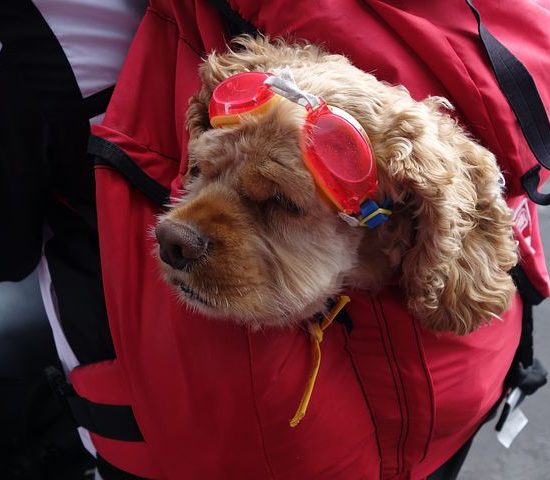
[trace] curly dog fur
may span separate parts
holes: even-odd
[[[444,98],[432,97],[420,102],[413,100],[404,87],[388,85],[353,66],[344,56],[330,54],[311,44],[294,44],[262,38],[240,37],[227,53],[211,53],[199,69],[203,89],[191,99],[188,112],[189,148],[189,169],[183,195],[163,218],[191,226],[209,239],[207,253],[187,269],[174,269],[161,262],[166,279],[178,286],[185,285],[181,297],[196,308],[255,327],[267,325],[293,325],[323,309],[326,299],[349,287],[375,291],[391,283],[400,283],[410,310],[428,329],[465,334],[505,312],[516,289],[508,272],[517,262],[517,248],[512,231],[512,218],[502,194],[502,178],[493,154],[472,140],[444,110],[453,108]],[[390,221],[372,230],[349,227],[322,198],[302,161],[299,140],[306,110],[290,102],[281,102],[264,116],[244,116],[241,124],[220,129],[211,129],[207,109],[212,91],[219,82],[241,71],[268,71],[289,66],[299,87],[352,114],[362,125],[370,139],[378,166],[379,188],[377,202],[388,196],[393,200],[394,213]]]

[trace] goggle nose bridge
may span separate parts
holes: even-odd
[[[292,72],[288,66],[282,69],[276,70],[274,75],[269,76],[264,82],[273,92],[309,110],[317,108],[323,103],[320,98],[312,94],[299,89],[294,79]]]

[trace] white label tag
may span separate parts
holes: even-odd
[[[509,448],[516,437],[527,424],[528,419],[519,407],[511,411],[501,429],[497,434],[497,439],[505,448]]]
[[[521,389],[517,387],[507,396],[506,402],[510,407],[511,410],[515,409],[521,399],[522,401],[525,396],[522,393]]]
[[[513,220],[519,232],[525,240],[526,244],[534,251],[532,247],[532,221],[527,200],[528,199],[523,199],[521,203],[515,208],[513,216]]]

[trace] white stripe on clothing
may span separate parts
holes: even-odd
[[[80,364],[63,333],[59,318],[57,306],[57,301],[46,259],[43,255],[37,269],[41,294],[45,309],[51,328],[57,353],[64,372],[67,377],[69,372]],[[84,446],[92,455],[96,456],[96,450],[93,444],[88,431],[80,426],[78,430],[81,440]]]
[[[115,84],[132,38],[143,15],[147,1],[141,0],[34,0],[34,3],[59,41],[72,68],[83,97],[89,96]]]

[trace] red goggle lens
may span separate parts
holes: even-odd
[[[314,176],[318,185],[329,198],[334,203],[344,212],[350,214],[359,212],[361,203],[367,198],[376,193],[377,187],[377,174],[373,154],[365,134],[360,131],[360,126],[355,126],[336,109],[330,110],[325,104],[309,113],[306,129],[307,137],[304,146],[304,161]]]
[[[229,77],[218,85],[213,92],[209,105],[209,115],[212,125],[215,126],[236,122],[234,116],[244,113],[248,113],[256,109],[261,107],[276,95],[263,82],[271,75],[263,72],[245,72]]]

